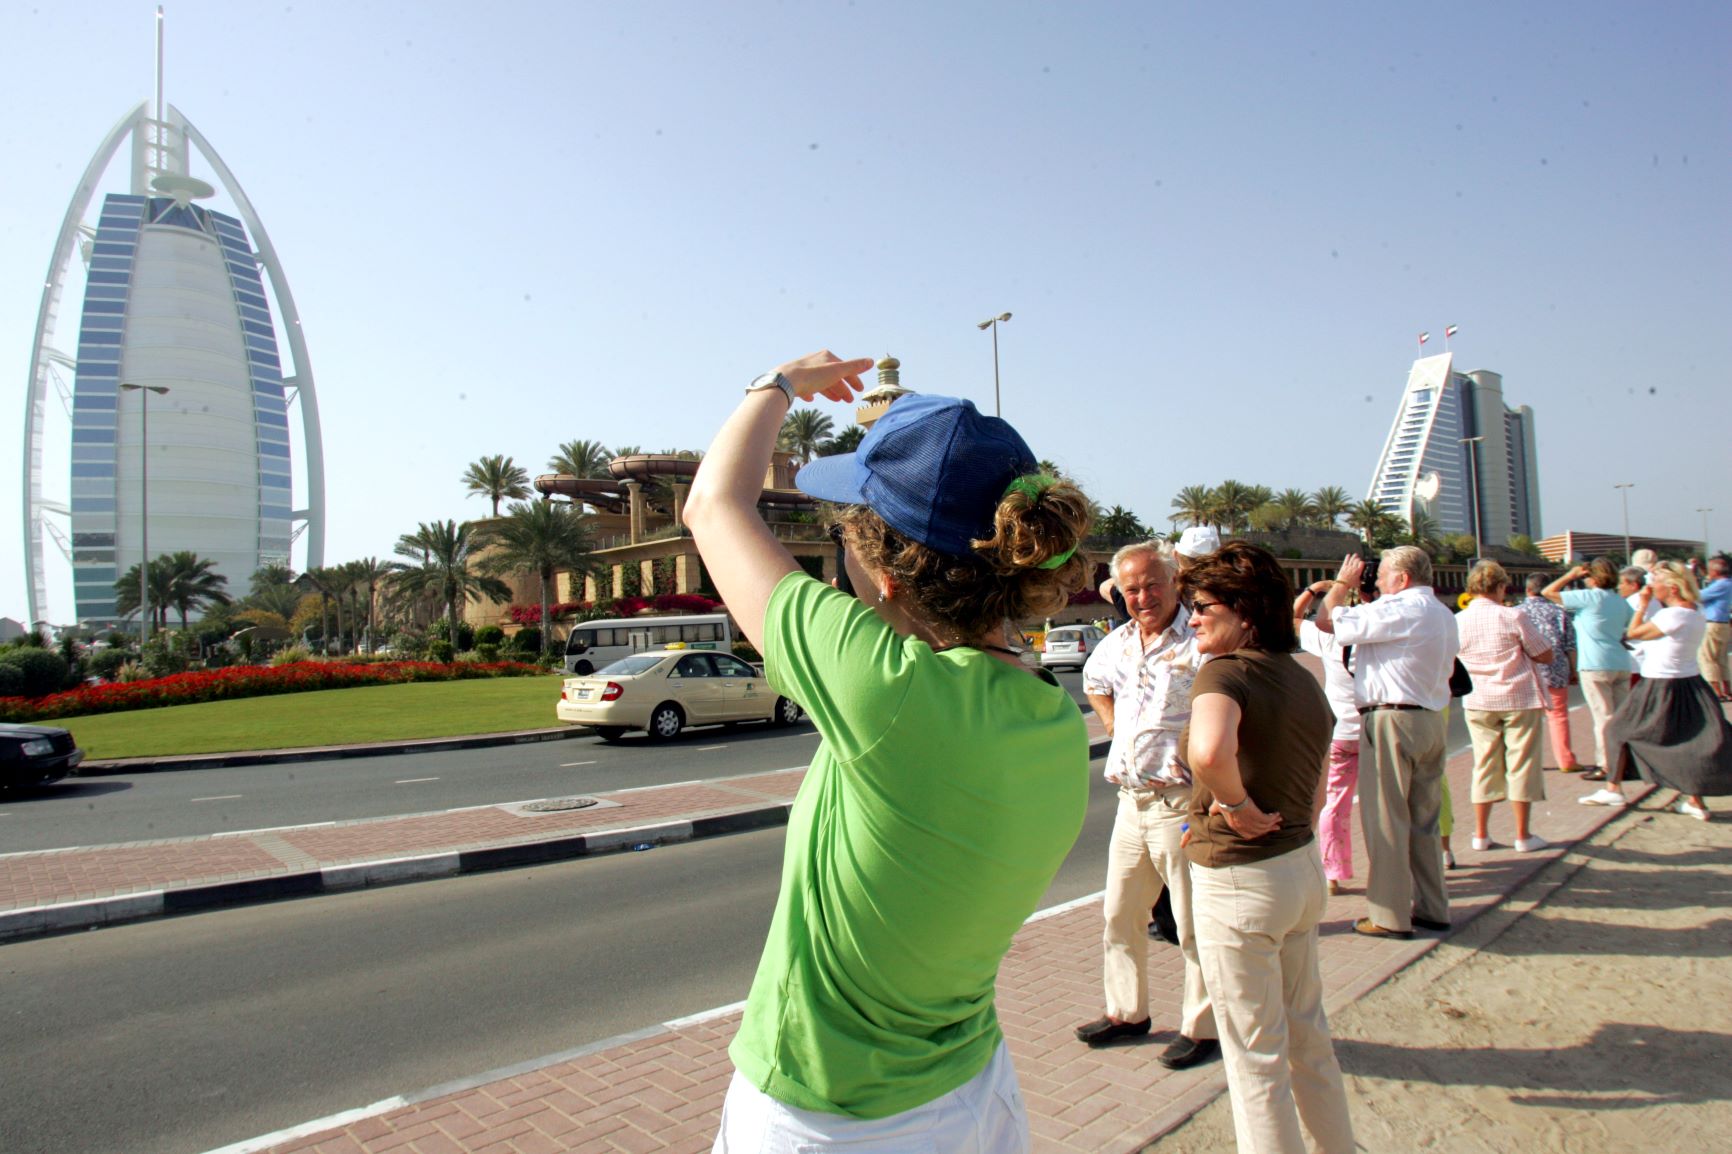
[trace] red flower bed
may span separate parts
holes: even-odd
[[[239,666],[138,681],[91,686],[38,698],[0,697],[0,721],[20,722],[269,695],[369,685],[537,675],[541,671],[533,665],[511,662],[445,664],[410,661],[361,664],[309,661],[277,666]]]

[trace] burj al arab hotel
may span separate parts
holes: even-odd
[[[103,140],[77,186],[55,242],[36,325],[24,426],[24,544],[31,622],[49,617],[99,627],[117,626],[115,581],[143,558],[186,550],[210,560],[238,596],[261,566],[289,563],[293,539],[305,535],[305,568],[323,565],[324,477],[313,372],[289,285],[269,237],[242,188],[207,140],[179,110],[161,99],[160,9],[157,96],[130,111]],[[52,404],[70,410],[70,473],[64,499],[47,495],[43,449],[51,431]],[[44,550],[49,541],[70,556],[74,605],[50,604]],[[69,350],[59,331],[63,294],[81,270],[84,288],[75,346]],[[92,217],[97,192],[122,145],[130,145],[130,191],[105,194]],[[217,189],[188,170],[194,149],[237,211],[234,217],[199,204]],[[290,416],[298,407],[305,506],[295,509]]]

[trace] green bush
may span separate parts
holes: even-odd
[[[24,676],[21,669],[11,663],[0,663],[0,697],[10,697],[23,696],[24,690]]]
[[[68,674],[67,662],[55,651],[25,645],[0,651],[0,663],[17,669],[21,678],[19,690],[14,695],[37,697],[61,691]]]
[[[90,652],[85,659],[86,670],[105,681],[115,681],[120,669],[132,656],[127,650],[119,648],[107,648]]]
[[[536,654],[540,652],[542,632],[539,627],[527,626],[520,629],[511,639],[511,646],[516,652],[526,654]]]
[[[468,622],[460,621],[458,625],[456,647],[460,651],[466,651],[474,646],[475,630]],[[450,641],[448,619],[441,617],[430,625],[427,631],[430,638],[438,640]]]
[[[474,630],[474,646],[491,645],[497,647],[503,644],[505,640],[505,634],[502,628],[496,625],[486,625]]]
[[[741,659],[753,663],[762,663],[764,657],[746,640],[736,640],[732,646],[732,653]]]
[[[453,660],[455,651],[450,642],[441,638],[436,638],[428,644],[428,659],[434,662],[445,664],[450,664]]]
[[[500,647],[497,643],[477,642],[474,652],[481,662],[494,662],[500,659]]]
[[[183,632],[160,631],[153,634],[143,646],[140,660],[147,673],[154,678],[187,671],[191,661],[189,640]]]
[[[274,666],[281,666],[297,662],[311,660],[311,653],[305,646],[297,645],[291,645],[279,651],[271,657],[270,664]]]

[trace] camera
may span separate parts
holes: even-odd
[[[1377,596],[1377,580],[1380,561],[1376,557],[1366,561],[1360,581],[1359,592],[1362,599],[1368,599]]]

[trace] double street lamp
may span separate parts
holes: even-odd
[[[1481,531],[1480,498],[1477,477],[1477,445],[1484,441],[1484,435],[1459,438],[1459,443],[1466,446],[1469,459],[1472,492],[1471,497],[1473,505],[1473,521],[1475,544],[1475,561],[1480,560],[1482,552]]]
[[[995,416],[1001,416],[999,372],[999,362],[997,332],[998,325],[1011,319],[1011,315],[1008,311],[978,323],[977,328],[983,330],[992,329],[993,342],[995,409]]]
[[[1623,532],[1625,548],[1624,553],[1624,566],[1631,565],[1630,559],[1632,554],[1628,512],[1628,500],[1627,489],[1634,487],[1634,483],[1615,483],[1614,488],[1621,491],[1623,514]]]
[[[148,490],[148,394],[166,395],[170,390],[167,386],[121,383],[120,388],[124,391],[137,391],[141,393],[141,430],[140,453],[141,462],[140,515],[141,543],[140,578],[141,645],[149,637],[152,621],[149,602],[149,573],[147,496]]]

